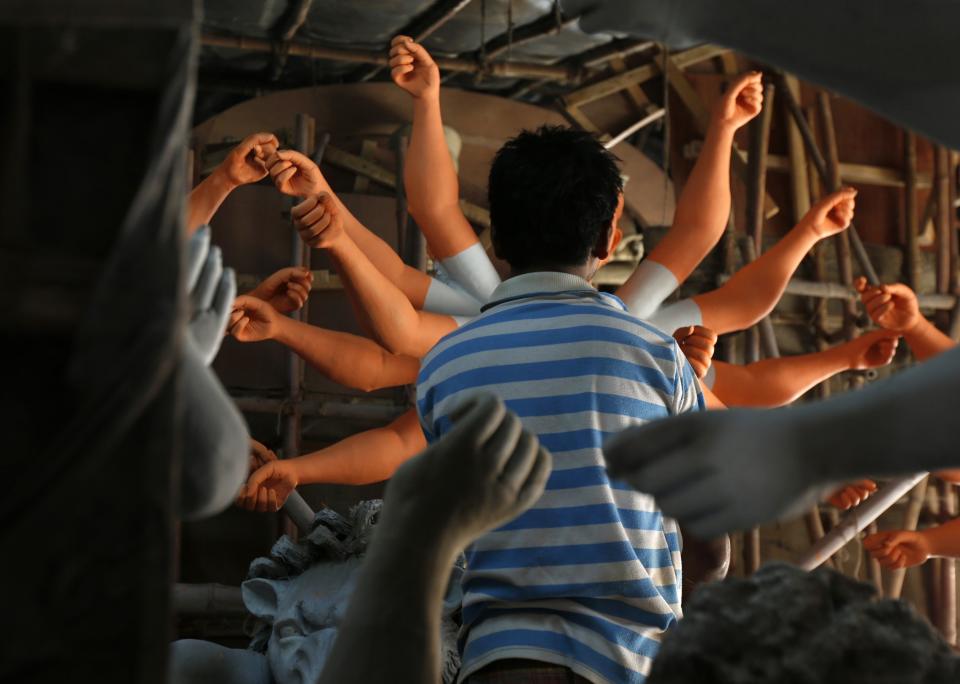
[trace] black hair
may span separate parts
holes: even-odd
[[[497,255],[517,270],[541,265],[578,266],[585,263],[593,249],[610,228],[622,188],[622,179],[616,163],[618,159],[587,132],[559,126],[543,126],[535,131],[524,131],[504,144],[494,158],[489,177],[488,190],[493,242]]]

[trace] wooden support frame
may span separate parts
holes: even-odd
[[[660,72],[659,66],[652,62],[634,68],[567,94],[562,97],[565,106],[575,106],[579,107],[607,96],[621,91],[632,85],[637,85],[657,76]],[[679,67],[683,68],[713,58],[727,51],[727,49],[711,45],[705,45],[680,52],[673,56],[674,63]]]

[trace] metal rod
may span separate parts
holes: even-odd
[[[407,409],[398,405],[374,403],[359,397],[357,401],[364,401],[368,403],[351,403],[307,398],[300,402],[301,417],[317,417],[386,422],[394,419]],[[251,396],[235,396],[234,401],[240,411],[244,412],[289,415],[294,409],[288,398]]]
[[[315,513],[299,492],[293,491],[289,495],[282,508],[287,517],[294,523],[301,534],[308,534],[312,529],[315,517]]]
[[[539,39],[557,34],[576,23],[580,17],[568,17],[561,15],[559,22],[553,11],[533,21],[496,36],[485,43],[476,53],[477,57],[483,56],[488,60],[492,60],[510,48],[529,43]]]
[[[490,62],[481,64],[468,58],[435,58],[440,70],[479,74],[490,77],[539,79],[549,79],[563,84],[576,85],[581,77],[579,68],[560,64],[554,65],[506,61]],[[291,41],[286,48],[288,55],[308,58],[350,62],[386,66],[389,60],[386,51],[376,52],[326,47]],[[257,38],[203,34],[201,41],[202,46],[227,48],[255,52],[271,53],[274,49],[272,41]]]
[[[831,299],[843,299],[856,300],[860,297],[853,288],[839,283],[823,283],[800,279],[790,279],[785,288],[785,294]],[[957,304],[958,300],[956,296],[948,294],[918,294],[918,301],[921,309],[932,310],[952,310]],[[721,275],[718,280],[723,283],[730,279],[726,275]]]
[[[832,192],[840,189],[838,174],[836,185],[829,183],[830,175],[825,158],[821,153],[814,137],[812,131],[797,102],[787,88],[782,88],[781,99],[785,104],[795,121],[806,146],[808,155],[821,179]],[[849,235],[850,245],[868,282],[873,285],[881,285],[879,277],[869,258],[855,225],[851,223],[845,234]]]
[[[438,0],[406,24],[397,34],[410,36],[417,42],[424,40],[443,26],[453,18],[469,4],[471,0]],[[364,70],[357,74],[353,80],[364,82],[369,80],[381,72],[382,64],[373,68]]]
[[[624,140],[628,138],[652,123],[664,117],[666,112],[665,108],[660,108],[653,111],[609,140],[602,144],[606,149],[610,149]]]
[[[864,503],[848,512],[841,520],[839,524],[814,545],[798,560],[797,565],[805,570],[813,570],[852,540],[868,525],[875,520],[898,501],[924,477],[927,473],[920,473],[892,481],[882,487]]]
[[[926,494],[927,485],[929,477],[924,477],[911,491],[904,517],[903,529],[912,531],[916,531]],[[888,598],[898,599],[901,595],[906,572],[906,568],[896,568],[890,572],[888,585],[885,594]]]

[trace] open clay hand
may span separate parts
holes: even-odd
[[[687,326],[674,331],[673,336],[693,368],[697,377],[701,379],[706,375],[711,365],[717,339],[716,333],[710,329],[702,326]]]
[[[440,74],[437,65],[423,46],[417,43],[409,36],[398,35],[391,42],[389,66],[391,67],[391,77],[396,85],[410,93],[413,97],[420,98],[426,95],[435,96],[439,95],[440,81]]]
[[[276,152],[267,159],[266,164],[271,178],[276,188],[283,194],[303,197],[320,193],[322,175],[318,166],[308,156],[292,150],[281,150]]]
[[[251,135],[246,138],[231,151],[219,167],[227,180],[236,186],[257,182],[267,176],[266,160],[275,153],[279,145],[277,138],[271,133],[260,132]]]
[[[732,83],[719,102],[715,110],[715,117],[722,124],[738,129],[757,116],[763,108],[763,91],[762,74],[756,70],[742,75]]]
[[[867,499],[877,488],[876,483],[871,480],[865,479],[844,486],[831,494],[826,500],[835,507],[842,510],[847,510],[858,505]]]
[[[254,342],[272,339],[276,336],[278,330],[280,314],[267,303],[260,299],[247,295],[241,295],[234,300],[232,311],[229,318],[229,333],[239,341],[244,342]]]
[[[541,495],[552,467],[552,457],[540,445],[535,436],[524,430],[517,416],[506,409],[501,400],[489,394],[483,394],[466,402],[454,412],[454,425],[446,435],[400,467],[389,483],[385,497],[384,519],[423,535],[433,543],[437,540],[448,549],[459,551],[483,533],[512,519],[532,505]]]
[[[893,332],[906,333],[918,325],[922,320],[916,295],[910,287],[899,283],[884,285],[877,287],[869,285],[864,277],[859,277],[855,283],[856,290],[860,293],[862,302],[870,318],[879,326]]]
[[[346,236],[343,226],[342,218],[338,205],[328,193],[320,193],[314,197],[310,197],[292,208],[291,215],[294,226],[298,232],[302,241],[314,248],[330,248]]]
[[[206,225],[191,237],[188,247],[187,273],[191,307],[191,317],[188,325],[189,339],[204,364],[209,365],[216,356],[226,330],[231,311],[231,304],[236,294],[236,279],[232,269],[222,267],[221,254],[219,247],[210,247],[210,229]]]
[[[298,476],[291,461],[276,459],[268,462],[255,471],[241,489],[236,502],[239,507],[260,512],[270,512],[277,511],[285,503],[287,498],[296,488],[299,483]]]
[[[799,225],[804,226],[809,226],[820,239],[836,234],[846,229],[854,218],[856,189],[848,187],[823,197],[809,209],[801,219]]]
[[[676,518],[682,526],[696,536],[707,539],[801,512],[820,498],[822,488],[811,486],[811,473],[800,436],[783,411],[737,410],[719,412],[691,413],[627,429],[607,441],[603,449],[611,477],[625,480],[639,491],[652,495],[665,515]]]
[[[863,541],[864,546],[882,566],[892,569],[909,567],[921,564],[928,560],[931,554],[927,538],[920,532],[904,530],[880,532],[867,536]]]
[[[313,278],[312,272],[308,269],[300,267],[288,267],[279,270],[268,277],[255,288],[247,294],[267,302],[277,311],[282,314],[290,313],[303,307],[307,301],[312,286]]]
[[[845,344],[850,354],[850,370],[862,370],[881,367],[890,363],[895,355],[899,341],[899,333],[881,329],[868,332]]]

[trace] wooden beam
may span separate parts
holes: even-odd
[[[789,112],[785,112],[785,121],[787,128],[788,158],[788,169],[790,173],[790,186],[793,212],[792,223],[796,224],[811,206],[807,162],[803,140],[798,127],[795,121]],[[782,82],[782,89],[789,90],[791,96],[796,100],[800,100],[800,86],[799,81],[795,76],[784,75]],[[768,155],[768,167],[772,169],[772,155]],[[841,164],[841,176],[844,170]]]
[[[659,67],[653,63],[649,63],[624,72],[563,96],[564,105],[581,106],[625,89],[630,85],[643,83],[659,74]],[[678,66],[682,68],[717,56],[728,50],[717,46],[705,45],[677,53],[673,58]]]
[[[324,157],[325,161],[358,174],[364,175],[376,182],[390,189],[396,189],[396,174],[382,167],[375,163],[331,145],[328,145]],[[482,207],[461,199],[460,206],[468,220],[482,227],[489,227],[489,212]]]
[[[880,187],[904,188],[906,184],[905,175],[900,169],[875,165],[841,162],[839,166],[841,181],[845,183],[854,183],[864,185],[872,185]],[[768,169],[772,171],[785,172],[793,170],[790,156],[778,155],[768,155]],[[916,178],[916,187],[920,189],[932,187],[931,173],[917,173]],[[806,208],[810,208],[808,200]],[[810,194],[808,189],[805,194]]]
[[[641,112],[646,112],[650,105],[650,101],[638,84],[634,83],[627,86],[624,90],[627,96],[637,108]],[[625,61],[622,57],[616,56],[609,60],[609,64],[615,73],[623,73],[628,69]]]
[[[767,83],[764,88],[764,99],[762,111],[750,124],[750,142],[747,179],[746,233],[752,239],[757,255],[762,251],[762,232],[765,214],[764,199],[766,195],[767,153],[768,152],[770,131],[773,117],[773,105],[774,87],[772,83]]]
[[[709,125],[710,113],[703,101],[686,75],[676,57],[667,59],[667,73],[670,86],[691,114],[694,120],[699,135],[705,135]],[[746,181],[748,177],[748,165],[745,153],[734,147],[732,155],[732,165],[734,172]],[[763,214],[765,218],[771,218],[778,213],[779,208],[769,195],[764,191],[763,200]],[[654,64],[655,68],[659,69],[660,64]]]
[[[540,79],[549,79],[560,83],[575,84],[580,80],[581,73],[578,67],[559,64],[554,65],[534,63],[503,61],[480,63],[472,59],[438,57],[435,60],[440,70],[478,74],[489,77]],[[386,66],[389,60],[386,51],[368,51],[331,47],[301,42],[291,42],[285,45],[288,55],[316,59],[320,59]],[[275,43],[269,40],[240,36],[228,36],[204,33],[201,38],[201,46],[227,48],[250,52],[272,53],[275,49]]]
[[[907,285],[916,291],[921,267],[919,245],[919,221],[916,192],[919,184],[917,169],[917,154],[916,137],[914,133],[904,130],[904,175],[905,251],[904,269]]]

